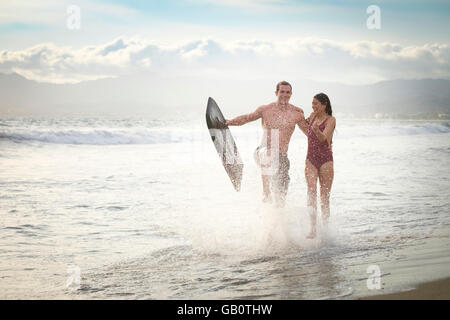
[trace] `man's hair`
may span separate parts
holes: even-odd
[[[276,86],[276,92],[278,92],[281,85],[289,85],[291,89],[291,93],[292,92],[292,88],[291,84],[286,81],[283,81],[279,82]]]

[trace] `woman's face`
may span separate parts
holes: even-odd
[[[315,98],[313,98],[312,105],[313,111],[316,112],[320,112],[325,111],[326,106],[321,103]]]

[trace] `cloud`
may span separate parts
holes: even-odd
[[[333,82],[350,83],[368,83],[380,80],[422,78],[450,78],[450,48],[448,44],[427,44],[419,46],[406,46],[394,43],[385,43],[365,41],[355,42],[344,42],[315,38],[297,38],[281,41],[246,41],[226,42],[210,39],[199,40],[167,46],[137,36],[135,37],[120,37],[110,42],[76,49],[69,47],[57,46],[51,43],[44,43],[22,50],[10,51],[6,50],[0,51],[0,72],[5,73],[15,72],[33,80],[56,83],[77,82],[108,77],[114,77],[148,71],[169,76],[190,75],[223,78],[259,78],[267,76],[286,79],[294,77]]]

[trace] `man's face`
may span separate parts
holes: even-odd
[[[278,103],[282,105],[287,105],[289,102],[291,95],[292,95],[291,88],[289,85],[281,85],[280,84],[279,89],[276,93],[276,95],[278,99]]]

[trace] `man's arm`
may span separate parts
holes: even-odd
[[[303,118],[302,120],[301,118],[297,124],[300,130],[306,135],[308,134],[308,125],[305,119]]]
[[[262,111],[264,106],[260,106],[253,112],[248,114],[242,115],[230,120],[226,120],[226,124],[230,126],[239,126],[258,119],[262,117]]]
[[[298,125],[302,132],[306,135],[308,135],[308,127],[312,119],[313,117],[314,119],[315,114],[313,111],[308,118],[304,119],[302,120],[304,121],[299,121]]]
[[[299,113],[298,119],[297,120],[297,124],[301,131],[307,135],[308,124],[307,123],[305,119],[303,110],[301,108],[297,107],[295,107],[296,109]]]

